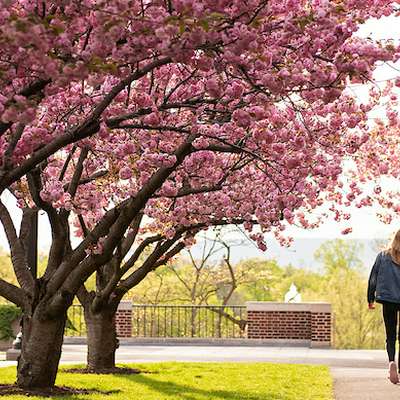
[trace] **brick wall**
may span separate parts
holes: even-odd
[[[261,302],[249,302],[247,305],[247,338],[252,339],[274,340],[285,341],[302,342],[306,341],[311,347],[329,347],[331,342],[331,308],[330,304],[324,303],[283,303]]]
[[[305,312],[295,312],[291,311],[287,312],[283,311],[248,311],[248,338],[265,339],[300,339],[311,340],[311,321],[309,313]]]
[[[132,337],[132,301],[122,301],[120,304],[116,313],[115,319],[117,336],[120,337]]]

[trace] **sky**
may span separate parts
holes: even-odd
[[[358,209],[354,208],[350,210],[352,215],[351,224],[354,232],[344,237],[339,233],[350,224],[336,223],[330,220],[321,225],[318,229],[306,230],[294,227],[289,227],[286,233],[295,239],[293,246],[289,249],[281,249],[272,237],[267,237],[267,244],[270,250],[263,254],[251,243],[238,247],[233,253],[236,261],[248,257],[274,257],[285,263],[297,263],[306,266],[313,265],[311,259],[316,248],[325,240],[337,238],[346,238],[346,240],[357,240],[367,244],[367,255],[362,255],[367,261],[370,256],[373,246],[369,245],[375,238],[387,240],[395,230],[400,229],[400,219],[396,219],[389,225],[382,224],[376,216],[375,210],[369,208]],[[394,16],[379,20],[371,20],[360,28],[358,35],[364,37],[370,37],[376,40],[389,39],[400,40],[400,25]],[[51,239],[49,224],[45,215],[40,215],[39,222],[39,251],[48,249]],[[375,80],[379,82],[394,78],[399,75],[400,65],[396,65],[399,70],[385,66],[379,67],[375,74]],[[10,194],[4,193],[1,198],[9,209],[18,226],[21,216],[21,212],[14,204],[14,200]],[[367,89],[360,85],[355,85],[350,88],[361,100],[366,97]],[[0,247],[8,251],[8,247],[4,232],[0,225]],[[193,251],[199,253],[201,247],[197,246]],[[379,111],[370,117],[379,116]]]

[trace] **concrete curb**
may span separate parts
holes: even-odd
[[[180,339],[182,338],[119,338],[120,344],[136,346],[134,345],[153,346],[228,346],[251,347],[310,347],[311,344],[309,340],[303,340],[295,339],[291,340],[285,339],[226,339],[190,338]],[[64,337],[64,345],[72,344],[75,345],[86,345],[87,342],[86,337]]]

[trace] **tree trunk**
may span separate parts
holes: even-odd
[[[87,360],[87,367],[94,372],[107,369],[115,368],[115,355],[118,345],[115,322],[115,312],[105,309],[93,314],[89,306],[84,308],[85,320],[87,331],[87,343],[88,347]]]
[[[62,314],[55,319],[46,319],[40,318],[40,313],[36,310],[32,316],[23,315],[23,331],[21,354],[18,361],[17,374],[17,386],[24,388],[48,388],[54,386],[61,354],[66,319],[66,315]]]

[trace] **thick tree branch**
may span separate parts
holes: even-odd
[[[88,177],[80,179],[78,183],[78,186],[86,184],[91,182],[99,178],[103,177],[107,175],[109,171],[107,170],[101,170]],[[70,184],[70,182],[67,183],[63,185],[63,189],[66,191],[68,188]]]
[[[71,198],[75,198],[74,197],[78,188],[83,171],[83,166],[86,159],[89,153],[89,151],[88,147],[83,147],[81,150],[75,170],[72,177],[71,181],[68,186],[67,193],[71,194]]]
[[[152,270],[154,270],[159,267],[166,264],[166,263],[182,251],[185,247],[185,243],[184,242],[180,242],[175,246],[163,256],[153,265]]]
[[[15,131],[11,136],[10,140],[3,157],[3,168],[5,171],[11,168],[12,162],[12,156],[17,145],[24,131],[25,127],[25,125],[21,123],[19,123],[15,129]]]
[[[164,111],[172,109],[188,108],[192,108],[196,106],[200,103],[205,104],[216,104],[218,101],[215,99],[195,98],[195,99],[184,100],[180,102],[170,103],[163,103],[158,107],[158,111]],[[114,128],[119,125],[123,122],[129,120],[137,118],[142,116],[147,115],[153,112],[152,108],[143,108],[134,112],[126,114],[121,115],[117,117],[110,118],[105,121],[106,125],[110,128]]]
[[[27,98],[36,95],[42,91],[51,81],[50,79],[40,79],[32,83],[20,91],[18,94]],[[0,138],[12,125],[12,123],[4,123],[0,122]],[[6,106],[10,105],[10,103],[6,103]]]
[[[80,302],[84,308],[88,306],[89,306],[91,299],[92,296],[91,295],[84,285],[83,285],[78,289],[77,294],[77,296]]]
[[[132,74],[123,80],[115,86],[111,90],[104,98],[101,103],[97,106],[89,118],[94,120],[99,118],[103,112],[119,93],[123,90],[129,85],[133,82],[139,79],[156,68],[168,64],[173,60],[169,57],[165,57],[154,61],[150,63],[141,69]]]
[[[93,299],[92,306],[92,311],[100,310],[101,306],[108,302],[110,295],[117,285],[119,281],[125,273],[130,267],[125,271],[124,268],[120,267],[121,263],[133,244],[139,230],[141,221],[143,217],[143,213],[141,211],[134,220],[131,226],[132,229],[130,230],[119,247],[119,249],[110,261],[115,264],[114,270],[105,287],[98,284],[98,279],[96,279],[96,289],[97,293]],[[140,255],[146,246],[141,245],[135,252],[129,261],[134,264],[136,260]],[[98,269],[97,274],[100,274],[100,269]]]
[[[147,258],[144,263],[124,280],[120,282],[120,283],[115,290],[116,297],[121,296],[125,293],[131,288],[135,286],[143,280],[152,269],[155,263],[173,244],[177,239],[172,239],[164,242],[165,243],[159,242],[151,254]]]
[[[119,206],[108,211],[96,225],[94,229],[88,233],[84,239],[67,260],[65,259],[49,281],[47,288],[48,297],[53,296],[65,281],[66,279],[80,262],[86,261],[82,267],[86,272],[88,265],[94,265],[93,271],[91,268],[91,272],[95,271],[97,267],[94,263],[95,256],[87,256],[87,250],[96,245],[99,239],[109,233],[110,228],[117,219],[121,211]],[[85,279],[83,278],[80,286],[84,283]],[[95,255],[99,258],[100,258],[100,255]]]
[[[99,120],[93,120],[89,119],[82,125],[64,134],[57,137],[51,142],[34,152],[30,158],[29,158],[18,167],[6,174],[0,187],[0,193],[2,188],[9,186],[33,169],[39,164],[44,161],[50,156],[69,144],[76,142],[94,134],[99,130],[100,124]]]
[[[12,284],[11,284],[0,278],[0,296],[4,298],[18,306],[22,309],[24,309],[25,297],[24,291],[20,288]]]
[[[139,231],[141,222],[144,214],[141,212],[136,216],[132,224],[131,225],[131,229],[127,234],[122,243],[121,248],[121,262],[123,258],[124,259],[131,248],[136,238]]]
[[[184,128],[173,126],[152,125],[140,124],[126,124],[122,125],[118,125],[113,128],[114,129],[141,129],[146,130],[167,131],[176,132],[180,133],[189,134],[190,132],[189,130]]]
[[[40,195],[40,191],[42,190],[42,182],[39,169],[36,168],[27,174],[28,183],[31,195],[37,207],[44,210],[48,216],[51,228],[52,235],[52,239],[47,266],[44,276],[47,280],[60,264],[66,251],[70,250],[69,233],[69,227],[68,222],[61,219],[59,214],[50,203],[43,201]]]
[[[59,181],[61,181],[63,180],[67,170],[70,162],[72,159],[74,153],[75,153],[77,147],[76,144],[68,154],[61,170],[59,177]],[[68,185],[67,187],[63,190],[67,190]]]
[[[32,216],[38,212],[38,209],[32,209],[27,207],[23,209],[23,214],[21,222],[19,234],[19,238],[23,244],[25,243],[25,239],[30,235],[30,231],[32,220]]]
[[[157,236],[150,237],[143,240],[135,250],[133,254],[131,256],[124,264],[121,269],[121,277],[126,273],[130,270],[129,269],[133,267],[145,249],[151,244],[155,243],[159,241],[163,238],[161,235],[155,235]]]
[[[213,186],[196,188],[186,187],[181,188],[176,195],[157,195],[153,197],[173,198],[176,198],[183,197],[195,194],[208,193],[218,191],[222,189],[222,185],[218,184]]]
[[[159,241],[155,249],[148,258],[154,258],[155,253],[159,255],[158,260],[154,261],[153,265],[149,267],[149,272],[168,262],[173,257],[179,253],[186,245],[182,242],[178,243],[176,246],[166,253],[160,253],[159,251],[163,237],[159,235],[147,239],[137,248],[134,254],[134,257],[129,260],[130,262],[125,264],[119,271],[112,276],[107,285],[94,299],[93,304],[93,309],[95,310],[100,308],[104,304],[110,301],[110,297],[125,273],[129,271],[129,269],[133,267],[136,261],[149,244]],[[181,237],[181,233],[178,233],[174,239],[169,241],[171,247],[173,243]],[[163,247],[163,252],[167,251],[167,247]],[[135,271],[131,276],[135,274],[135,272],[137,277],[139,273]],[[143,280],[147,274],[142,276]],[[115,295],[113,300],[115,303]],[[138,280],[135,285],[139,283]],[[129,278],[125,281],[129,281]]]
[[[78,220],[80,224],[83,234],[84,238],[85,237],[88,235],[89,231],[83,217],[83,215],[79,214],[78,216]]]
[[[26,255],[22,244],[18,236],[14,225],[11,217],[7,209],[1,201],[0,203],[0,220],[3,226],[9,244],[13,268],[19,284],[23,290],[28,291],[34,289],[34,281],[32,276],[28,268],[26,260]]]
[[[56,211],[51,204],[44,201],[41,197],[40,193],[42,189],[42,182],[40,172],[38,168],[34,169],[27,174],[27,178],[29,190],[33,201],[38,208],[44,210],[49,216],[50,221],[56,217]]]

